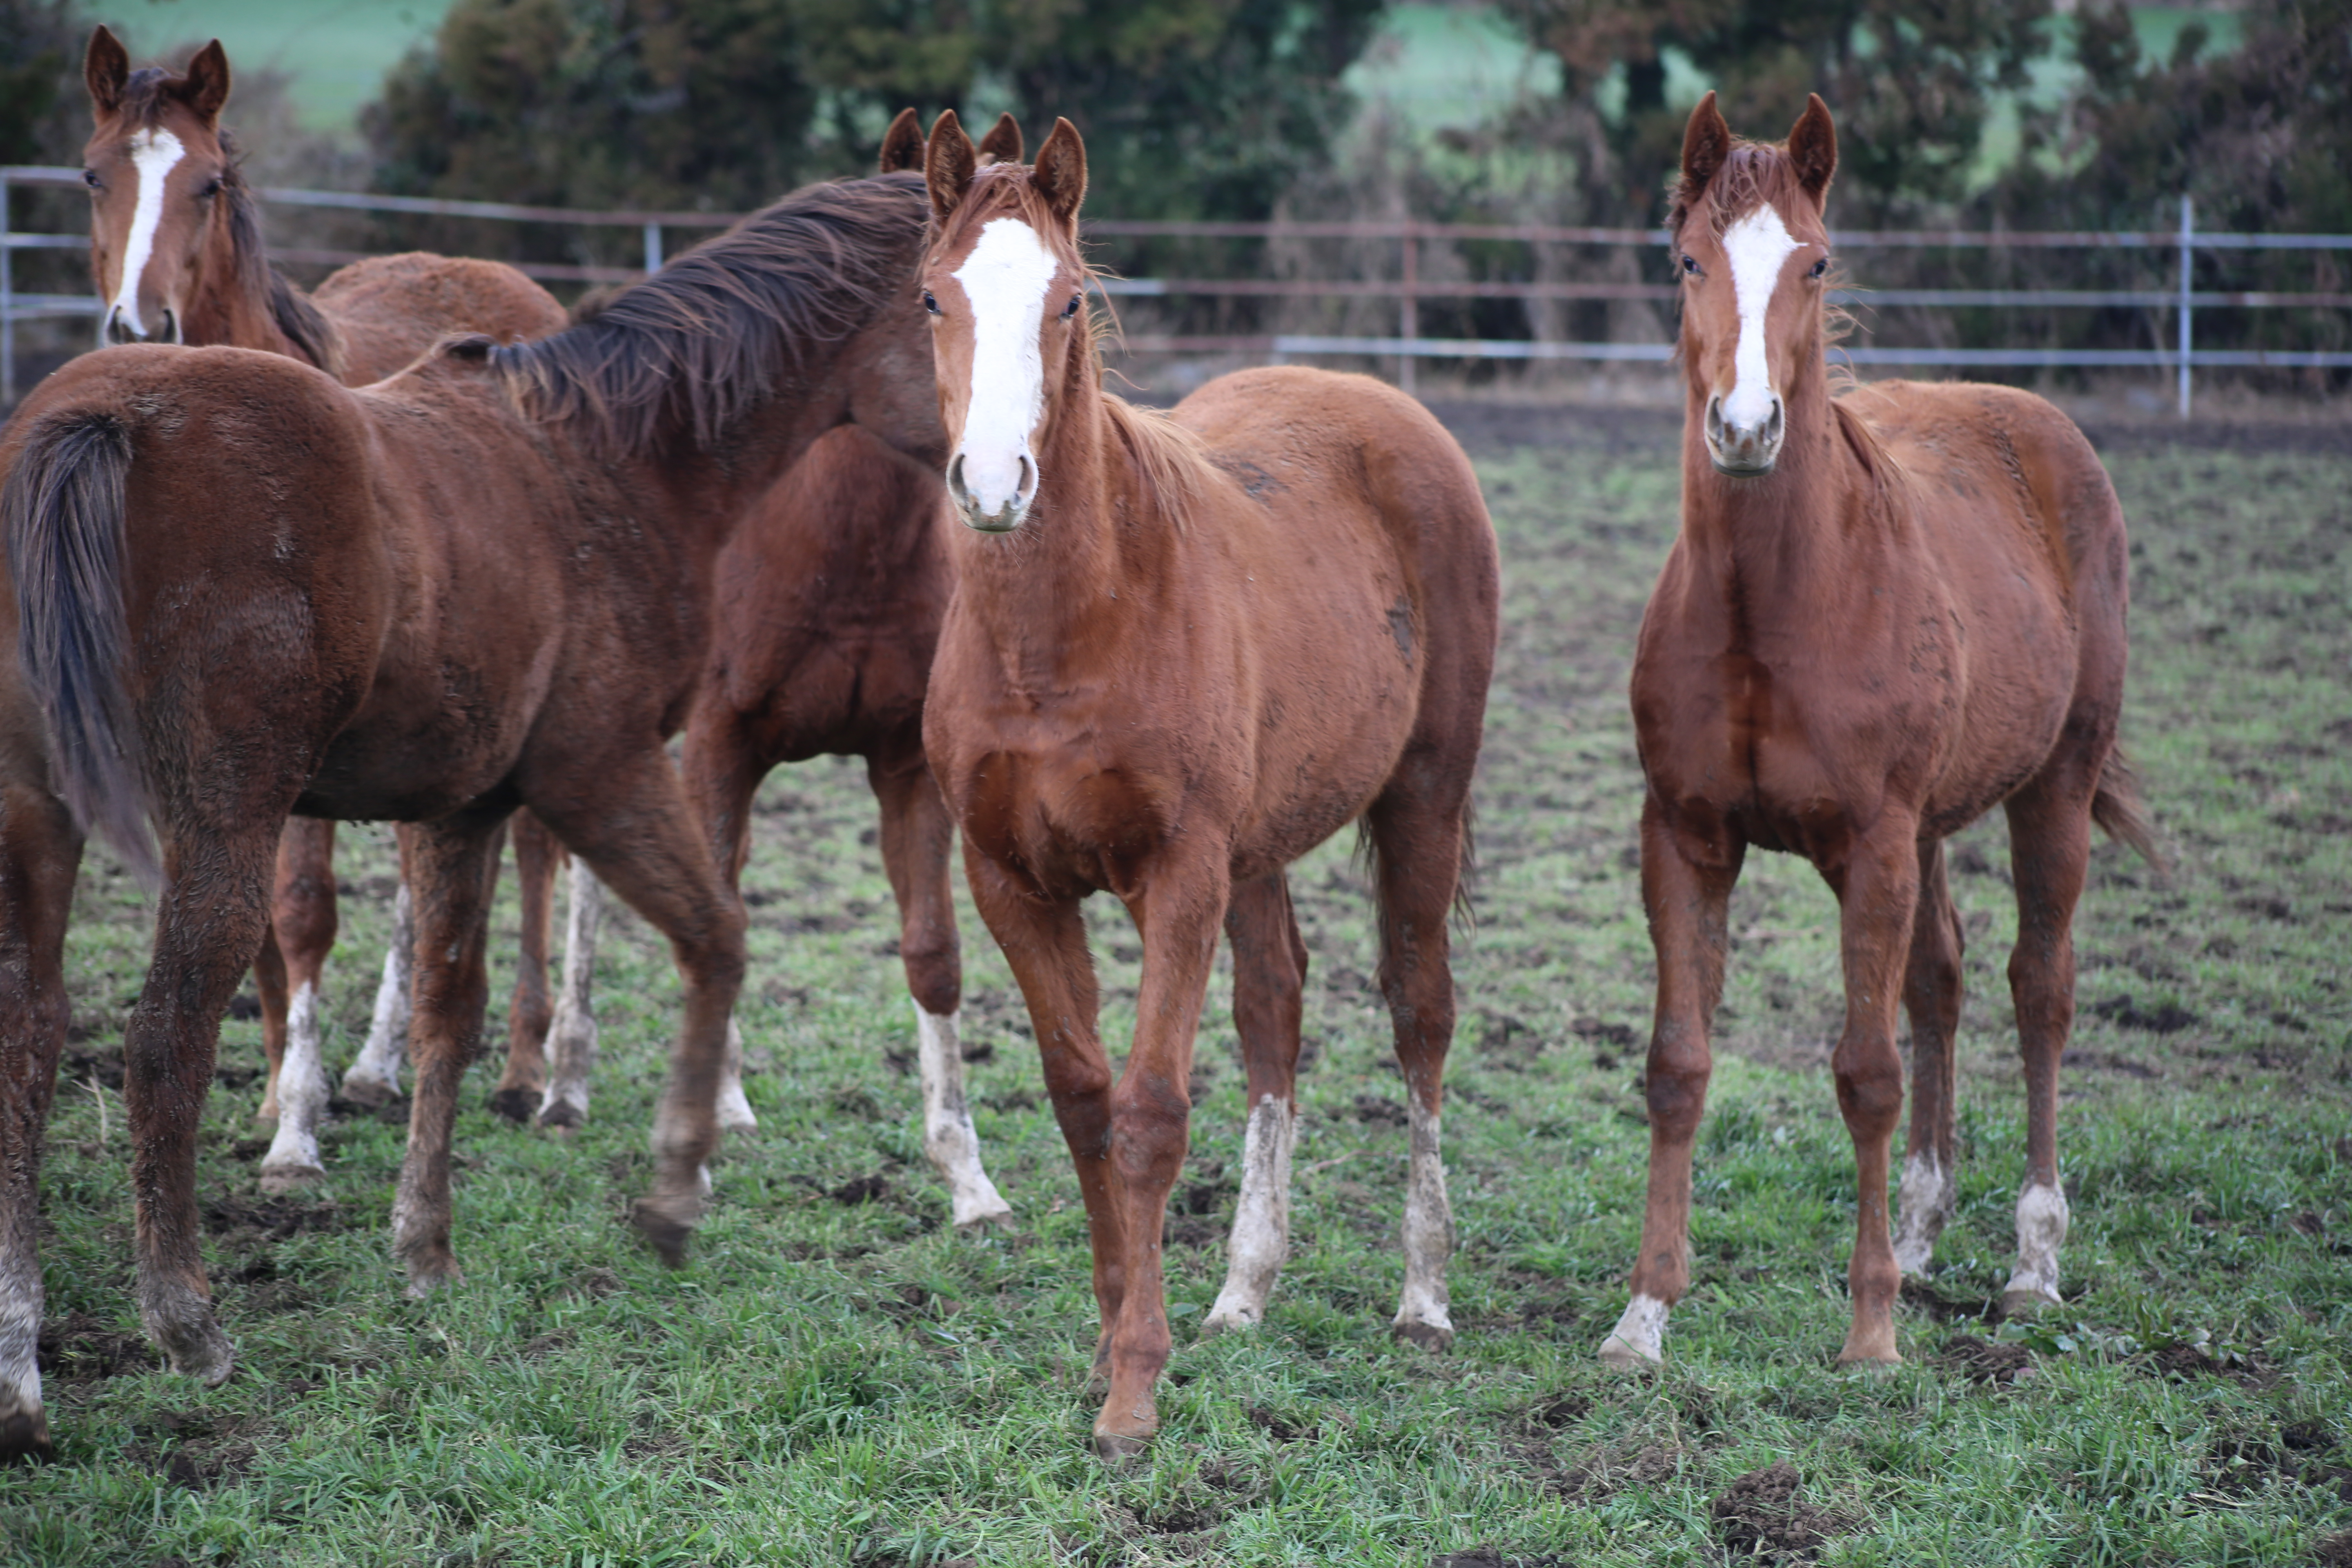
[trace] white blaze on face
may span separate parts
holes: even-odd
[[[1765,329],[1769,305],[1786,259],[1800,247],[1771,204],[1765,203],[1730,226],[1722,237],[1728,262],[1739,320],[1739,333],[1735,354],[1735,386],[1720,408],[1725,425],[1736,430],[1753,430],[1770,416],[1772,392]]]
[[[133,331],[145,337],[148,331],[139,315],[138,298],[142,277],[149,262],[160,222],[168,175],[184,155],[184,146],[172,132],[158,128],[136,132],[130,142],[136,184],[133,217],[125,247],[116,298],[111,303],[109,319],[119,315]]]
[[[962,267],[952,275],[962,287],[973,314],[972,384],[959,454],[962,460],[962,482],[982,516],[1002,516],[1021,499],[1024,463],[1033,473],[1035,462],[1028,443],[1043,412],[1044,374],[1040,339],[1046,294],[1059,267],[1055,258],[1030,225],[1010,217],[990,220]]]

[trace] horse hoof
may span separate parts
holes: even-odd
[[[225,1333],[210,1320],[208,1311],[202,1321],[185,1328],[154,1335],[172,1372],[195,1379],[205,1387],[218,1387],[228,1380],[235,1368],[234,1347]]]
[[[1206,1340],[1229,1332],[1245,1332],[1257,1327],[1261,1319],[1238,1310],[1213,1310],[1202,1321],[1198,1331],[1200,1339]]]
[[[377,1110],[398,1096],[396,1088],[382,1079],[347,1075],[341,1085],[341,1098],[364,1109]]]
[[[2010,1290],[2004,1292],[2001,1301],[2001,1312],[2004,1319],[2032,1319],[2043,1311],[2063,1305],[2059,1299],[2032,1290]]]
[[[17,1411],[0,1417],[0,1465],[24,1463],[45,1463],[55,1459],[56,1454],[48,1431],[45,1413],[37,1410],[32,1412]]]
[[[719,1129],[727,1131],[746,1131],[757,1130],[759,1123],[757,1117],[741,1089],[736,1087],[730,1091],[722,1091],[717,1102],[715,1113]]]
[[[982,1207],[974,1212],[957,1214],[953,1222],[955,1230],[963,1234],[977,1234],[989,1229],[1011,1230],[1013,1226],[1013,1216],[1010,1206],[1000,1199],[993,1207]]]
[[[1654,1370],[1662,1365],[1662,1358],[1645,1352],[1639,1347],[1613,1333],[1604,1341],[1599,1352],[1599,1358],[1605,1366],[1621,1373],[1642,1373]]]
[[[1904,1364],[1899,1353],[1890,1352],[1885,1355],[1841,1354],[1837,1363],[1839,1370],[1874,1378],[1891,1375]]]
[[[1139,1460],[1149,1450],[1150,1440],[1149,1436],[1133,1436],[1098,1431],[1093,1436],[1093,1446],[1097,1458],[1107,1464],[1123,1467]]]
[[[639,1200],[633,1211],[633,1224],[663,1263],[673,1268],[682,1267],[687,1259],[688,1245],[694,1226],[660,1212],[650,1200]]]
[[[530,1124],[541,1096],[538,1091],[518,1087],[508,1087],[494,1091],[488,1099],[488,1107],[504,1120],[519,1127],[526,1127]]]
[[[538,1110],[535,1122],[540,1129],[559,1132],[572,1132],[584,1124],[584,1110],[567,1101],[559,1101]]]
[[[327,1173],[317,1164],[286,1164],[282,1165],[265,1165],[259,1173],[257,1185],[265,1195],[283,1195],[299,1191],[325,1179]]]
[[[1443,1352],[1450,1350],[1454,1335],[1451,1326],[1412,1321],[1396,1322],[1391,1326],[1394,1338],[1432,1352]]]

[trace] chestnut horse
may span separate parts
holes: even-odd
[[[1285,1255],[1304,953],[1284,868],[1352,820],[1363,823],[1375,868],[1383,986],[1411,1092],[1411,1178],[1403,1226],[1406,1275],[1396,1331],[1423,1345],[1451,1341],[1444,1268],[1453,1241],[1439,1148],[1441,1079],[1454,1017],[1447,925],[1467,853],[1468,796],[1496,640],[1497,547],[1473,472],[1457,445],[1416,402],[1371,380],[1293,367],[1244,372],[1209,383],[1163,419],[1104,394],[1076,225],[1087,175],[1078,133],[1058,121],[1033,167],[982,166],[951,112],[934,125],[925,169],[935,218],[922,272],[959,531],[956,590],[932,670],[923,741],[963,837],[973,900],[1021,984],[1088,1215],[1101,1329],[1095,1366],[1108,1386],[1094,1439],[1106,1457],[1134,1453],[1157,1428],[1153,1387],[1171,1351],[1160,1255],[1166,1199],[1186,1153],[1191,1058],[1221,923],[1234,949],[1235,1013],[1252,1104],[1228,1278],[1203,1331],[1256,1323]],[[1097,1032],[1097,992],[1080,904],[1097,889],[1121,900],[1144,945],[1136,1037],[1116,1084]]]
[[[0,663],[0,1452],[38,1451],[47,1441],[32,1352],[39,1304],[32,1179],[66,1017],[58,946],[85,823],[163,881],[153,960],[125,1040],[142,1320],[178,1370],[217,1384],[234,1357],[214,1315],[200,1256],[193,1154],[221,1016],[264,931],[275,842],[289,813],[407,821],[415,921],[415,1097],[393,1236],[416,1292],[459,1278],[450,1242],[449,1142],[459,1078],[479,1037],[489,876],[507,816],[525,805],[671,941],[685,986],[684,1020],[655,1128],[656,1183],[635,1219],[666,1261],[680,1262],[700,1206],[728,1018],[743,971],[742,920],[666,753],[706,662],[713,563],[747,505],[824,430],[851,420],[934,462],[944,453],[908,283],[923,238],[920,183],[903,174],[808,188],[688,254],[587,323],[530,344],[458,339],[388,382],[355,392],[289,358],[227,348],[121,347],[82,356],[37,388],[0,437],[0,520],[7,537],[20,663]]]
[[[1749,847],[1804,855],[1837,895],[1847,1005],[1831,1067],[1857,1161],[1860,1197],[1843,1363],[1899,1361],[1891,1310],[1902,1270],[1922,1270],[1955,1204],[1954,1040],[1960,998],[1961,931],[1948,890],[1941,840],[1998,805],[2008,814],[2021,931],[2009,964],[2027,1079],[2028,1161],[2008,1303],[2013,1311],[2056,1301],[2067,1209],[2055,1163],[2056,1071],[2073,1015],[2072,924],[2095,821],[2154,859],[2148,831],[2116,742],[2126,660],[2125,520],[2099,460],[2075,426],[2043,400],[2003,386],[1885,383],[1833,400],[1824,356],[1831,254],[1822,209],[1837,157],[1832,116],[1815,96],[1782,147],[1735,142],[1710,92],[1689,119],[1671,226],[1683,288],[1682,360],[1687,377],[1682,526],[1644,616],[1632,680],[1632,706],[1647,785],[1642,817],[1643,891],[1659,970],[1646,1090],[1652,1130],[1648,1195],[1630,1304],[1600,1353],[1623,1367],[1658,1362],[1667,1311],[1686,1289],[1692,1149],[1710,1069],[1709,1028],[1723,981],[1727,900]],[[1888,1163],[1905,1087],[1895,1037],[1898,1004],[1912,1018],[1914,1097],[1899,1245],[1888,1238]]]
[[[687,791],[709,830],[720,870],[738,887],[750,846],[751,798],[774,766],[824,753],[864,756],[880,811],[879,843],[900,916],[900,953],[914,1006],[926,1152],[948,1186],[957,1227],[1008,1219],[1012,1212],[985,1173],[965,1095],[958,1026],[961,971],[948,867],[954,830],[921,748],[921,712],[934,648],[953,582],[946,533],[955,525],[937,471],[854,425],[826,433],[755,505],[719,559],[709,660],[685,726],[682,762]],[[575,890],[541,1125],[577,1127],[586,1115],[595,1030],[587,991],[599,906]],[[881,153],[882,173],[920,169],[925,143],[913,110],[903,110],[891,126]],[[1021,132],[1006,114],[980,143],[983,161],[1019,161]],[[722,1089],[722,1126],[740,1103],[740,1034],[730,1025],[729,1083]]]
[[[217,39],[197,52],[182,77],[153,68],[132,71],[124,46],[102,25],[93,32],[84,63],[95,128],[85,151],[85,182],[91,195],[93,279],[103,302],[100,344],[157,341],[242,347],[289,354],[356,386],[391,376],[450,332],[484,332],[504,341],[542,336],[565,325],[565,311],[543,289],[504,264],[415,254],[366,259],[331,274],[314,299],[300,293],[268,263],[258,206],[219,118],[232,92],[229,62]],[[279,1122],[259,1173],[266,1190],[320,1176],[316,1125],[326,1101],[319,1026],[319,982],[339,927],[331,821],[294,817],[280,840],[271,928],[256,962],[268,1070],[259,1119]],[[548,1016],[544,954],[553,842],[526,812],[514,825],[524,889],[524,954],[511,1014],[508,1077],[536,1091]],[[343,1080],[346,1095],[376,1102],[396,1094],[398,1029],[405,1020],[408,921],[404,917],[387,961],[370,1047]],[[290,1040],[294,1066],[280,1118],[280,1080]]]

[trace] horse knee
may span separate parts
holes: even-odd
[[[1858,1067],[1832,1066],[1840,1110],[1850,1127],[1875,1130],[1893,1128],[1900,1115],[1905,1094],[1900,1063],[1898,1059],[1883,1062],[1874,1060]]]
[[[940,1017],[955,1012],[961,1004],[961,954],[951,933],[902,939],[902,959],[909,992],[916,1003],[928,1013]]]
[[[1673,1142],[1693,1138],[1702,1114],[1709,1075],[1706,1069],[1654,1065],[1645,1072],[1644,1097],[1652,1129]]]

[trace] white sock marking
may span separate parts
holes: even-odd
[[[1441,1116],[1424,1110],[1418,1093],[1407,1092],[1411,1152],[1407,1197],[1402,1229],[1407,1275],[1395,1325],[1400,1328],[1418,1327],[1452,1336],[1446,1269],[1454,1239],[1441,1152]]]
[[[924,1135],[926,1152],[950,1191],[953,1224],[959,1228],[1010,1218],[1012,1211],[984,1171],[965,1094],[957,1014],[932,1015],[914,1003],[919,1047],[918,1056],[924,1111]]]
[[[1775,208],[1767,202],[1729,226],[1723,238],[1739,316],[1739,333],[1735,356],[1736,384],[1720,409],[1727,426],[1751,430],[1762,425],[1770,414],[1772,388],[1767,347],[1766,321],[1783,263],[1800,246]]]
[[[583,862],[575,858],[572,864],[563,980],[548,1037],[549,1077],[537,1119],[541,1124],[578,1125],[585,1121],[589,1102],[589,1081],[597,1048],[597,1027],[592,1008],[591,984],[605,895],[603,886]]]
[[[1898,1223],[1893,1247],[1900,1271],[1909,1276],[1927,1273],[1936,1242],[1956,1206],[1956,1184],[1952,1173],[1942,1167],[1931,1151],[1906,1156],[1898,1198]]]
[[[410,1018],[415,924],[413,897],[404,882],[398,887],[394,907],[394,931],[385,957],[367,1041],[341,1081],[345,1098],[390,1100],[397,1097]]]
[[[954,278],[963,289],[973,315],[972,385],[960,450],[964,485],[984,518],[1007,516],[1019,503],[1024,464],[1035,470],[1029,439],[1043,412],[1044,375],[1040,340],[1046,295],[1059,264],[1033,227],[1017,218],[992,219]]]
[[[2022,1191],[2017,1206],[2018,1261],[2004,1294],[2034,1296],[2050,1304],[2060,1304],[2059,1254],[2069,1227],[2069,1207],[2061,1188],[2030,1184]]]
[[[158,128],[135,132],[130,141],[131,162],[138,181],[132,221],[127,240],[116,298],[100,325],[100,343],[107,343],[107,323],[115,314],[124,317],[132,330],[142,337],[148,334],[139,314],[138,295],[142,277],[149,262],[160,221],[168,175],[184,155],[184,143],[170,131]]]
[[[18,1415],[37,1420],[42,1412],[41,1380],[37,1364],[37,1342],[43,1300],[42,1277],[30,1246],[0,1253],[0,1424]],[[29,1205],[33,1199],[29,1181],[10,1190],[9,1200]],[[22,1236],[29,1244],[32,1227],[28,1218]]]
[[[279,1117],[272,1143],[262,1163],[259,1173],[264,1188],[312,1179],[323,1174],[316,1132],[328,1096],[321,1048],[317,994],[313,984],[306,980],[297,990],[289,1007],[286,1047],[278,1084]]]
[[[1663,1359],[1663,1337],[1670,1310],[1669,1305],[1657,1298],[1638,1294],[1633,1296],[1615,1328],[1602,1342],[1599,1353],[1604,1362],[1625,1368],[1659,1364]]]
[[[1253,1109],[1246,1126],[1242,1185],[1230,1241],[1228,1276],[1201,1331],[1204,1334],[1253,1327],[1261,1322],[1270,1293],[1287,1258],[1292,1159],[1297,1125],[1290,1106],[1270,1093]]]
[[[742,1087],[743,1039],[739,1022],[730,1016],[716,1107],[717,1124],[723,1131],[748,1131],[756,1129],[759,1123]]]

